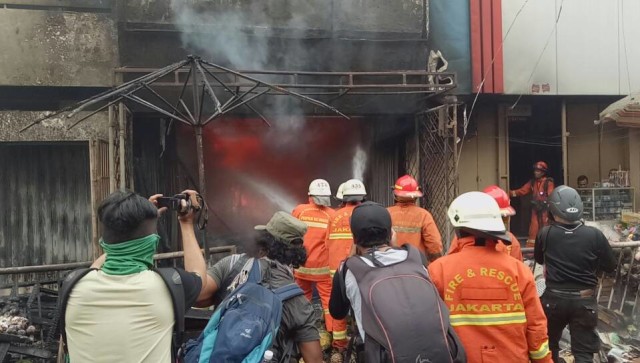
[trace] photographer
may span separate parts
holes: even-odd
[[[206,284],[206,264],[194,233],[194,209],[188,201],[195,198],[198,192],[185,190],[186,200],[179,201],[182,210],[178,212],[183,241],[185,270],[177,269],[171,271],[176,287],[153,268],[153,258],[160,238],[157,234],[157,218],[168,209],[158,207],[158,199],[163,195],[154,195],[148,200],[131,191],[119,191],[108,196],[99,206],[98,213],[103,233],[100,242],[105,254],[95,261],[91,269],[73,271],[61,287],[61,310],[63,327],[62,332],[67,344],[68,356],[71,362],[131,362],[168,363],[174,360],[172,349],[172,331],[177,322],[174,314],[175,288],[181,289],[180,294],[184,294],[184,310],[194,305]]]

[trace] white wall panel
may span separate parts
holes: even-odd
[[[532,85],[549,84],[551,95],[556,93],[556,42],[553,36],[543,54],[543,50],[549,35],[555,24],[555,0],[536,0],[527,2],[513,25],[509,34],[504,43],[504,78],[506,94],[529,94],[532,90]],[[526,0],[507,0],[502,2],[503,16],[503,35],[507,32],[518,12]],[[539,57],[540,59],[537,67],[535,66]]]
[[[640,44],[640,0],[536,0],[527,2],[504,43],[504,68],[505,94],[532,94],[532,85],[540,86],[540,94],[579,95],[625,95],[634,90],[640,89]],[[507,0],[502,2],[503,16],[503,36],[507,33],[509,26],[526,0]],[[562,11],[556,32],[551,38],[543,54],[542,50],[555,26],[555,20],[562,4]],[[547,93],[543,88],[544,84],[550,85]],[[535,64],[542,53],[542,57],[536,69]],[[535,68],[534,77],[527,81]]]

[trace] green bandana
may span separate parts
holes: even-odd
[[[107,274],[112,275],[127,275],[141,272],[147,270],[153,266],[153,258],[159,242],[160,236],[156,234],[152,234],[141,238],[116,244],[107,244],[101,238],[100,244],[106,254],[106,260],[101,269]]]

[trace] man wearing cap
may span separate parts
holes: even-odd
[[[239,285],[243,283],[241,272],[251,257],[259,259],[265,286],[274,289],[294,283],[293,268],[297,268],[306,262],[306,252],[303,245],[303,239],[308,227],[302,222],[286,212],[277,212],[266,225],[256,226],[253,242],[248,244],[246,254],[237,254],[225,257],[208,270],[206,290],[200,295],[204,298],[198,300],[197,307],[207,307],[213,304],[217,304]],[[273,345],[274,361],[278,360],[290,339],[293,339],[306,363],[323,363],[323,357],[316,325],[316,319],[312,305],[304,296],[298,296],[285,301],[283,305],[281,325]]]
[[[447,311],[429,279],[425,266],[426,259],[419,250],[410,245],[395,249],[390,246],[394,233],[390,213],[382,206],[373,202],[365,202],[354,209],[350,223],[356,246],[357,256],[350,257],[340,267],[334,278],[330,304],[330,314],[336,318],[344,318],[352,308],[364,346],[364,361],[369,363],[398,362],[464,362],[464,350],[449,323]]]

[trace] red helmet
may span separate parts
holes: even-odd
[[[492,185],[484,189],[483,192],[489,195],[495,199],[499,207],[500,207],[500,211],[503,217],[512,216],[516,214],[515,210],[510,204],[510,199],[507,193],[502,189],[496,185]]]
[[[412,177],[408,175],[404,175],[397,180],[393,188],[394,190],[394,195],[399,197],[403,197],[418,198],[423,196],[417,181]]]
[[[548,166],[546,162],[543,161],[539,161],[535,163],[533,167],[534,170],[540,170],[546,173],[548,170]]]

